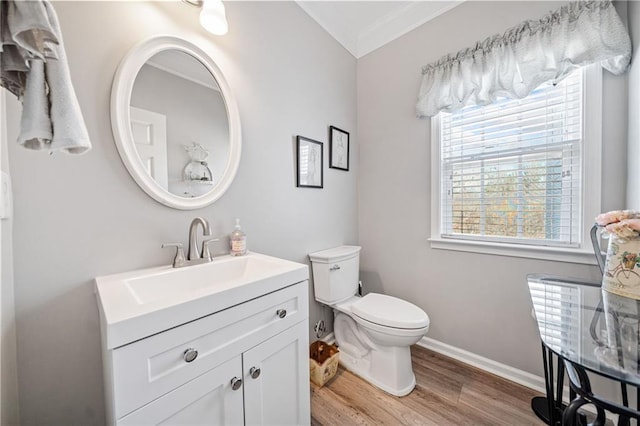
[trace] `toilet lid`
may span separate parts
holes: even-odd
[[[385,326],[398,328],[411,329],[423,328],[428,326],[430,322],[428,315],[419,307],[404,300],[391,296],[374,293],[369,293],[360,300],[352,305],[351,309],[353,313],[361,318],[371,322]]]

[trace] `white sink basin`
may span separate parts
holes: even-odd
[[[122,280],[139,304],[145,304],[164,299],[188,299],[197,297],[221,287],[235,286],[253,281],[282,272],[283,268],[287,266],[282,260],[254,254],[241,257],[226,256],[210,263],[181,268],[172,268],[167,270],[151,271],[140,276],[136,276]]]
[[[308,269],[306,265],[255,253],[250,253],[241,257],[224,256],[216,258],[210,263],[179,268],[165,266],[95,278],[97,296],[101,317],[103,338],[108,348],[114,348],[224,309],[265,294],[308,279]]]

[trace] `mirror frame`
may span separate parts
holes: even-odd
[[[175,36],[164,35],[151,37],[135,45],[123,58],[115,74],[111,94],[111,122],[113,134],[120,157],[129,173],[144,192],[157,201],[169,207],[184,210],[198,209],[210,205],[222,196],[230,186],[235,177],[240,162],[242,143],[239,111],[230,87],[221,70],[206,52],[190,42]],[[136,150],[130,123],[130,103],[134,82],[142,66],[157,53],[171,49],[179,50],[197,59],[214,77],[220,89],[225,105],[229,127],[229,156],[222,176],[209,192],[198,197],[188,198],[171,193],[160,186],[147,172]]]

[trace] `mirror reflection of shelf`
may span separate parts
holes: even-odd
[[[191,181],[187,183],[187,191],[185,192],[185,196],[194,197],[200,196],[206,194],[213,186],[213,181]]]
[[[188,181],[183,181],[188,185],[200,186],[209,187],[213,187],[214,183],[213,181],[189,180],[191,181],[187,180]]]
[[[176,182],[172,185],[174,193],[180,194],[182,196],[190,198],[198,197],[203,195],[209,192],[214,186],[214,181],[188,180],[182,180]]]
[[[204,185],[213,186],[213,184],[214,182],[210,180],[201,180],[194,179],[190,180],[186,180],[184,181],[190,184]]]

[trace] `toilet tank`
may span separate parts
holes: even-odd
[[[315,299],[322,303],[330,305],[340,302],[356,294],[358,290],[359,266],[359,253],[362,247],[356,246],[342,246],[309,254],[312,265]]]

